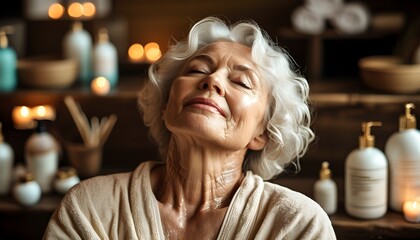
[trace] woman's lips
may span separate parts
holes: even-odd
[[[183,106],[187,107],[188,106],[195,105],[196,107],[208,110],[212,112],[216,112],[220,114],[224,117],[226,117],[225,113],[212,99],[206,98],[195,98],[190,100]]]

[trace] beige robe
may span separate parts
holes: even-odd
[[[160,217],[158,203],[152,191],[150,179],[150,171],[158,162],[144,162],[132,173],[121,173],[87,179],[74,187],[68,192],[51,218],[44,235],[44,239],[162,239],[166,239]],[[337,239],[328,216],[316,202],[302,194],[276,184],[265,182],[258,176],[248,171],[246,176],[234,196],[225,216],[220,230],[216,239]]]

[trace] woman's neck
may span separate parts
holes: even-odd
[[[234,152],[225,151],[219,147],[216,149],[211,146],[207,146],[203,147],[193,143],[183,144],[177,143],[172,139],[169,145],[169,149],[166,161],[166,164],[152,170],[151,179],[154,193],[159,203],[159,210],[167,239],[183,239],[187,238],[196,239],[215,239],[220,229],[226,212],[231,201],[243,178],[242,166],[245,150]]]
[[[155,193],[158,200],[163,204],[169,204],[175,210],[184,211],[188,215],[200,212],[223,208],[228,206],[233,196],[240,184],[243,178],[242,166],[245,150],[238,152],[227,152],[220,149],[215,150],[210,147],[202,148],[196,146],[192,147],[187,145],[174,147],[175,143],[173,141],[170,145],[169,151],[165,166],[162,168]]]

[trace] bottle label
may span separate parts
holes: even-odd
[[[116,63],[114,59],[98,58],[96,58],[94,62],[94,67],[93,65],[94,71],[96,76],[103,76],[107,77],[108,75],[112,75],[116,69]]]
[[[391,165],[391,186],[390,184],[391,192],[391,199],[395,206],[402,206],[403,202],[407,200],[411,200],[416,198],[416,197],[420,196],[420,159],[415,161],[411,160],[399,161]]]
[[[356,168],[349,168],[346,178],[347,200],[349,204],[355,207],[365,208],[366,207],[379,207],[387,204],[387,167],[383,168],[371,169],[368,170]]]
[[[49,151],[49,152],[38,154],[34,154],[30,156],[26,156],[27,161],[28,171],[34,174],[36,180],[39,184],[43,192],[49,192],[51,188],[54,177],[58,167],[58,153],[54,151]]]

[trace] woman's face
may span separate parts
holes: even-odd
[[[177,137],[184,137],[198,143],[213,144],[220,147],[235,151],[247,148],[258,151],[264,147],[266,140],[264,115],[267,108],[268,95],[267,84],[261,76],[251,57],[251,49],[245,45],[229,42],[215,42],[204,47],[186,62],[181,72],[172,84],[168,101],[163,113],[163,118],[168,129]]]

